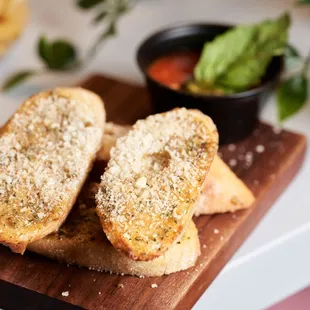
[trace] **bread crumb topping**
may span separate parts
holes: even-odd
[[[69,296],[69,292],[68,291],[64,291],[63,293],[62,291],[62,296],[64,297],[68,297]]]
[[[257,153],[263,153],[265,151],[265,147],[262,145],[257,145],[255,149]]]

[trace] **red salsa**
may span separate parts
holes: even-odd
[[[194,51],[178,51],[161,57],[157,59],[150,65],[148,69],[148,73],[154,80],[167,86],[174,89],[179,89],[182,84],[191,77],[192,77],[194,69],[200,57],[200,52]]]

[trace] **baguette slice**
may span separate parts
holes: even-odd
[[[218,136],[216,128],[211,119],[197,110],[187,110],[183,108],[164,113],[151,116],[136,123],[128,135],[117,140],[116,147],[112,150],[111,157],[106,170],[102,177],[100,188],[97,195],[97,211],[107,237],[115,248],[121,250],[133,259],[145,261],[153,259],[164,254],[173,243],[179,239],[189,224],[193,215],[195,206],[210,166],[218,148]]]
[[[94,161],[97,153],[101,145],[105,120],[105,112],[101,99],[93,93],[79,88],[59,88],[35,95],[25,102],[1,130],[0,135],[0,243],[10,247],[14,252],[23,253],[28,243],[41,238],[57,230],[64,221],[72,207]]]
[[[153,277],[171,273],[187,269],[194,265],[200,253],[200,245],[197,230],[192,221],[179,243],[175,243],[165,254],[151,261],[145,262],[131,260],[131,259],[121,252],[116,250],[110,243],[103,232],[100,221],[95,211],[95,206],[94,195],[97,190],[96,184],[91,184],[89,188],[82,191],[83,198],[77,203],[64,224],[59,231],[28,245],[28,249],[34,252],[68,264],[73,264],[99,271],[105,271],[122,274]]]
[[[234,173],[219,156],[215,156],[214,160],[211,165],[206,181],[203,187],[201,195],[195,208],[195,215],[197,216],[207,214],[223,213],[228,212],[233,212],[237,210],[248,208],[254,203],[255,199],[252,193],[248,188]],[[122,126],[111,123],[107,123],[105,129],[103,142],[101,150],[97,153],[97,160],[102,161],[108,161],[110,158],[110,152],[112,147],[116,145],[116,140],[129,132],[131,126]]]

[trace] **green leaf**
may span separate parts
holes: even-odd
[[[296,48],[289,44],[287,44],[285,48],[284,53],[285,67],[287,71],[293,70],[295,68],[300,64],[301,60],[300,54],[299,53]]]
[[[107,12],[105,11],[103,11],[101,12],[95,16],[95,17],[92,22],[93,24],[97,24],[101,22],[107,15]]]
[[[77,3],[78,6],[82,9],[90,9],[106,1],[104,0],[78,0]]]
[[[290,23],[289,15],[285,14],[276,20],[267,20],[254,26],[256,32],[250,45],[239,59],[229,67],[227,71],[222,76],[218,78],[217,83],[224,86],[234,88],[239,91],[245,90],[252,86],[259,84],[261,79],[265,73],[267,68],[271,61],[273,56],[284,54],[284,50],[288,36],[288,30]]]
[[[22,71],[15,74],[14,74],[5,81],[2,87],[3,92],[4,91],[7,91],[12,89],[22,83],[27,79],[35,74],[35,72],[33,71],[28,70],[26,71]]]
[[[37,48],[38,53],[41,59],[46,63],[47,63],[49,59],[49,55],[50,45],[45,35],[42,35],[39,39],[39,40]]]
[[[284,49],[284,56],[287,57],[293,57],[300,58],[300,55],[296,48],[290,44],[286,44],[285,48]]]
[[[229,87],[234,89],[237,91],[246,91],[249,87],[253,87],[257,86],[260,82],[260,78],[264,75],[269,64],[271,60],[270,57],[264,56],[262,55],[259,60],[253,58],[245,59],[242,65],[233,66],[227,71],[225,75],[218,80],[217,83],[225,87]]]
[[[306,103],[308,96],[308,81],[305,76],[301,75],[296,75],[283,82],[277,90],[277,96],[278,116],[280,121],[282,122],[292,116],[300,110]]]
[[[65,70],[69,68],[74,64],[76,63],[77,59],[77,54],[75,49],[73,45],[66,41],[62,40],[56,40],[51,46],[49,62],[50,60],[50,68],[53,69]]]
[[[117,13],[120,15],[122,15],[126,13],[130,10],[130,7],[125,3],[120,3],[117,8]]]
[[[215,82],[217,78],[226,72],[228,68],[242,56],[249,47],[255,34],[255,30],[253,27],[241,26],[228,31],[223,34],[218,36],[212,41],[205,44],[199,61],[195,68],[194,73],[195,79],[200,82],[206,82],[211,83]]]
[[[45,36],[41,36],[38,43],[38,53],[41,58],[48,68],[55,70],[67,70],[72,68],[76,65],[77,61],[77,54],[75,49],[73,45],[65,40],[59,39],[53,42],[49,42]]]
[[[202,55],[195,69],[195,79],[200,82],[208,84],[215,84],[241,91],[246,89],[259,83],[261,78],[265,73],[268,66],[273,56],[283,54],[288,35],[288,30],[290,23],[289,15],[285,14],[274,20],[267,20],[257,24],[246,26],[239,26],[217,37],[214,41],[206,43],[203,49]]]
[[[307,76],[310,64],[310,51],[309,53],[306,57],[303,64],[302,73],[305,76]]]

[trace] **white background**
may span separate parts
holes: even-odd
[[[308,154],[303,169],[260,224],[228,264],[195,306],[195,309],[239,309],[262,309],[298,290],[310,284],[310,206],[308,197],[310,169],[310,155]],[[137,5],[134,10],[122,19],[118,27],[119,35],[106,43],[102,50],[83,72],[76,74],[49,74],[33,79],[27,84],[8,94],[0,94],[0,124],[4,123],[26,97],[35,92],[44,89],[62,85],[71,85],[86,76],[88,72],[102,72],[129,81],[142,83],[142,79],[135,62],[135,52],[139,43],[152,32],[175,22],[194,21],[236,23],[252,23],[268,17],[276,17],[286,10],[292,12],[293,22],[289,39],[304,55],[310,48],[310,8],[302,7],[297,8],[293,0],[146,0]],[[41,64],[35,54],[35,44],[39,35],[45,32],[49,37],[60,36],[71,39],[80,49],[82,55],[100,29],[93,29],[89,24],[91,16],[76,9],[73,0],[31,0],[30,4],[31,8],[31,19],[27,30],[5,58],[0,63],[0,83],[11,73],[18,69],[39,68]],[[310,139],[310,104],[302,112],[287,123],[286,127],[303,133]],[[276,120],[275,101],[271,98],[260,117],[274,124]]]

